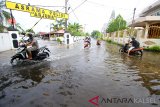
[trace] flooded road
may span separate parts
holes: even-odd
[[[142,58],[136,57],[127,57],[127,55],[118,53],[120,47],[115,45],[103,42],[101,46],[96,46],[95,40],[92,40],[92,44],[91,48],[87,49],[83,49],[83,42],[81,41],[72,45],[67,46],[63,45],[59,45],[52,41],[39,41],[43,44],[48,45],[48,47],[51,51],[51,57],[43,61],[34,61],[21,64],[13,68],[9,63],[10,58],[14,51],[9,51],[0,53],[0,107],[66,107],[95,107],[95,105],[87,101],[99,95],[98,103],[99,107],[160,107],[160,66],[159,68],[160,61],[160,54],[157,53],[145,52]],[[108,103],[102,99],[105,98],[124,98],[128,99],[141,98],[141,99],[150,98],[155,99],[155,101],[151,103],[124,103],[120,102],[116,103],[112,101],[112,103]]]

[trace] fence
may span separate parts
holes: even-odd
[[[152,31],[153,32],[149,31],[148,34],[148,38],[145,37],[145,29],[134,29],[134,32],[132,36],[135,36],[136,37],[136,41],[137,40],[140,42],[141,46],[147,47],[156,45],[160,45],[160,34],[159,36],[160,32],[160,28],[158,27],[159,28],[155,27],[158,28],[153,30],[155,30],[154,32]],[[128,30],[124,30],[115,32],[109,33],[108,33],[102,37],[104,38],[102,39],[108,39],[118,43],[121,44],[127,43],[130,37],[129,32]],[[152,37],[151,35],[152,33]],[[153,36],[154,35],[156,36]]]

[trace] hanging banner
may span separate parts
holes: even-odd
[[[31,17],[42,18],[54,20],[56,20],[56,18],[59,18],[68,19],[69,15],[65,13],[63,13],[56,11],[46,9],[33,6],[31,6],[23,4],[12,2],[6,0],[6,8],[14,10],[16,10],[30,13],[30,15]]]

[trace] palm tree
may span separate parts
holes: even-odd
[[[57,22],[59,29],[63,29],[65,25],[65,23],[64,19],[59,19],[61,20],[57,20]]]
[[[58,24],[51,23],[53,24],[50,25],[53,27],[51,27],[54,31],[58,31]]]
[[[77,32],[82,28],[82,25],[79,25],[79,23],[74,23],[74,26]]]
[[[25,32],[25,31],[21,26],[19,23],[16,23],[15,25],[17,29],[21,32]]]
[[[68,25],[68,29],[67,29],[71,34],[72,35],[79,35],[80,36],[82,32],[81,29],[82,27],[83,26],[78,23],[74,23],[74,24],[69,23]]]
[[[54,27],[51,27],[55,30],[53,31],[57,31],[63,29],[64,29],[65,23],[64,19],[59,19],[61,20],[56,20],[56,24],[52,23],[51,25]]]
[[[10,13],[4,10],[5,6],[5,1],[0,1],[0,25],[2,32],[4,28],[4,22],[8,22],[6,21],[11,18]]]
[[[32,29],[28,29],[24,32],[28,32],[36,34],[35,33],[33,29]]]

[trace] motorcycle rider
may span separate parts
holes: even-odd
[[[90,44],[91,40],[89,37],[86,37],[84,41],[85,42],[87,42],[90,46],[91,42]]]
[[[130,38],[133,40],[130,42],[132,46],[128,49],[128,57],[129,55],[131,50],[139,48],[140,43],[136,40],[135,39],[134,37]]]
[[[31,51],[34,51],[38,49],[39,48],[38,43],[38,42],[33,36],[33,34],[29,33],[27,35],[29,38],[28,43],[27,41],[26,46],[32,46],[28,48],[27,49],[28,59],[32,59],[32,55]]]

